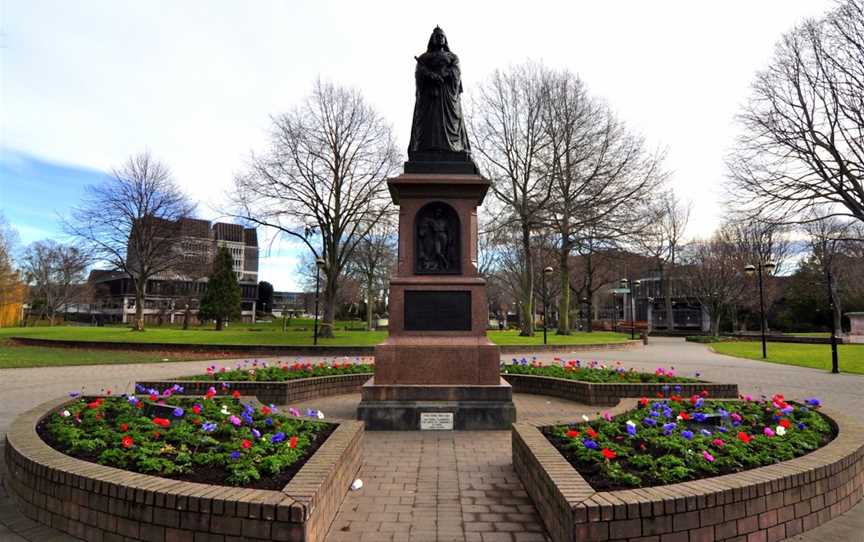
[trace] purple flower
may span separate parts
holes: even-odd
[[[718,415],[722,418],[725,418],[729,416],[729,412],[721,408],[717,410]]]
[[[703,406],[704,402],[704,398],[700,397],[699,397],[695,403],[695,408],[700,408]]]
[[[696,421],[701,423],[706,421],[707,417],[704,413],[694,413],[693,417]]]
[[[146,390],[146,389],[143,385],[137,384],[136,383],[135,388],[136,392],[140,393],[144,393]]]
[[[251,431],[254,437],[254,438],[259,439],[261,438],[261,432],[254,428],[253,427]]]
[[[644,424],[650,426],[656,426],[657,422],[653,418],[649,417],[647,417],[642,420],[643,425]]]
[[[130,405],[135,406],[139,401],[137,397],[133,396],[129,396],[127,400]]]
[[[599,446],[594,440],[588,439],[583,439],[583,444],[586,448],[595,450],[599,448]]]
[[[278,443],[282,442],[285,440],[286,436],[283,432],[277,432],[277,433],[271,436],[271,443],[275,444]]]
[[[233,451],[229,456],[232,460],[236,460],[240,458],[242,456],[241,455],[240,451]]]
[[[234,415],[229,416],[229,422],[235,426],[239,426],[242,424],[241,419]]]
[[[207,432],[205,433],[210,433],[216,430],[217,426],[218,425],[214,422],[204,422],[201,427],[202,431]]]
[[[176,407],[173,412],[173,415],[178,418],[183,416],[184,414],[184,410],[180,407]]]
[[[680,385],[676,385],[674,386],[674,390],[676,393],[680,393],[682,388],[681,387]]]
[[[709,430],[705,429],[701,429],[700,432],[702,435],[707,437],[712,435],[712,434]]]
[[[805,400],[805,404],[812,407],[817,408],[822,405],[821,404],[820,400],[819,400],[815,398],[810,398]]]
[[[677,424],[675,423],[667,423],[663,425],[663,430],[665,435],[670,435],[674,430],[677,426]]]
[[[804,422],[800,422],[796,424],[796,425],[799,430],[803,430],[807,428],[806,424],[802,423]]]
[[[626,425],[626,429],[629,435],[632,436],[636,436],[637,432],[637,429],[635,424],[628,422]]]
[[[297,409],[293,407],[288,408],[289,412],[292,416],[299,417],[301,416],[301,414],[298,409]]]
[[[681,432],[681,436],[687,440],[691,440],[694,436],[693,432],[688,430],[686,430]]]
[[[273,421],[272,418],[269,417],[265,419],[265,424],[269,426],[271,426],[273,425]]]
[[[69,395],[69,397],[74,398],[78,398],[76,397],[80,396],[80,392],[70,392]]]
[[[307,409],[306,414],[309,417],[317,417],[317,411],[314,409]]]

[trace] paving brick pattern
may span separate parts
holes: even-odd
[[[363,466],[360,475],[367,487],[348,495],[328,537],[334,540],[345,539],[346,515],[360,511],[364,502],[365,508],[384,506],[380,513],[388,513],[387,502],[376,505],[375,498],[391,498],[383,492],[408,491],[406,484],[417,483],[417,489],[409,511],[396,512],[396,522],[387,521],[388,515],[369,522],[381,521],[380,532],[357,531],[350,540],[432,540],[456,530],[452,523],[442,522],[445,528],[438,530],[438,493],[433,499],[427,495],[418,500],[421,458],[448,450],[456,463],[441,463],[436,470],[435,487],[446,487],[454,474],[461,492],[482,491],[468,488],[471,479],[468,468],[475,468],[475,475],[488,471],[494,477],[492,464],[510,466],[511,440],[508,432],[413,434],[414,439],[436,439],[434,447],[432,443],[413,442],[410,448],[417,457],[416,482],[405,482],[401,489],[381,487],[389,482],[375,483],[366,473],[377,466],[379,471],[398,474],[406,461],[393,454],[393,434],[367,432]],[[829,408],[846,409],[853,413],[864,412],[864,375],[831,375],[830,373],[805,368],[789,367],[713,354],[704,345],[685,343],[682,338],[652,338],[649,347],[624,351],[579,352],[568,357],[566,354],[537,354],[538,359],[551,361],[553,357],[624,361],[625,366],[646,370],[674,365],[680,373],[692,377],[698,370],[704,380],[738,383],[742,393],[769,394],[784,392],[789,398],[819,396]],[[197,373],[208,363],[202,362],[0,370],[3,394],[0,395],[0,432],[5,431],[14,416],[40,403],[86,384],[89,391],[110,388],[118,392],[130,391],[134,380],[161,379]],[[22,540],[45,542],[76,540],[21,517],[0,485],[0,542],[18,542]],[[847,513],[807,532],[788,539],[795,542],[864,542],[864,503],[860,503]],[[520,420],[541,424],[572,420],[573,404],[551,397],[515,396]],[[527,518],[499,523],[526,525],[519,531],[502,530],[464,530],[461,538],[453,532],[455,540],[544,540],[536,510],[530,504],[521,504],[525,514],[533,515],[533,528]],[[459,496],[460,521],[477,520],[477,523],[498,523],[497,516],[469,516],[468,514],[499,514],[491,509],[491,504],[476,504],[476,500],[491,497]],[[329,417],[341,414],[350,418],[360,396],[332,396],[321,402],[309,402],[325,411]],[[499,479],[506,482],[504,487],[517,487],[509,498],[515,501],[522,487],[512,469]],[[427,519],[434,516],[436,529],[419,530],[424,505]],[[441,507],[442,515],[447,521],[455,521],[457,506]],[[418,529],[411,530],[416,505],[418,512]],[[490,512],[480,512],[474,506],[490,506]],[[443,466],[455,464],[457,471],[444,471]],[[400,520],[408,520],[407,536]],[[597,407],[583,407],[593,414]],[[472,503],[463,503],[462,499],[472,499]],[[393,528],[391,536],[386,529]]]

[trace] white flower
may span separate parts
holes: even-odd
[[[351,485],[351,490],[355,491],[361,489],[363,486],[363,481],[359,478],[354,480],[354,481]]]
[[[581,416],[583,420],[587,422],[589,421],[589,417],[586,415],[584,414]]]
[[[223,405],[221,410],[220,412],[224,415],[230,415],[230,413],[228,410],[228,409],[227,405]]]
[[[71,414],[68,410],[64,410],[63,412],[62,410],[61,416],[66,417],[72,416],[71,415]]]
[[[324,419],[325,416],[324,415],[322,411],[318,410],[317,413],[317,418],[320,419]],[[362,485],[362,482],[361,483]]]
[[[627,426],[635,427],[637,425],[631,420],[627,420],[626,423]]]
[[[775,431],[776,435],[781,436],[785,435],[786,431],[786,429],[782,426],[777,426]]]

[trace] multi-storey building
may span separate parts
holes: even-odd
[[[241,288],[241,317],[243,322],[254,322],[256,308],[259,256],[256,230],[235,224],[223,223],[211,223],[205,220],[188,218],[178,221],[176,248],[183,256],[181,263],[149,280],[147,284],[144,311],[145,321],[149,323],[172,323],[183,319],[188,307],[194,322],[197,322],[198,303],[206,288],[207,278],[215,255],[220,247],[228,247],[233,259],[233,268]],[[88,280],[93,289],[94,303],[91,310],[94,319],[110,322],[131,322],[135,315],[135,293],[133,281],[126,273],[108,270],[93,270]]]

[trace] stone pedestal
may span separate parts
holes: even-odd
[[[851,312],[846,314],[850,321],[850,334],[846,337],[845,342],[856,343],[864,343],[864,312]]]
[[[477,209],[488,191],[489,181],[475,174],[425,173],[408,173],[387,182],[393,200],[400,208],[397,270],[390,283],[389,338],[375,348],[375,377],[364,385],[358,415],[370,430],[416,430],[426,426],[422,419],[434,419],[433,413],[452,414],[453,429],[508,429],[515,418],[511,387],[499,377],[500,349],[487,339],[488,305],[484,281],[477,272]]]

